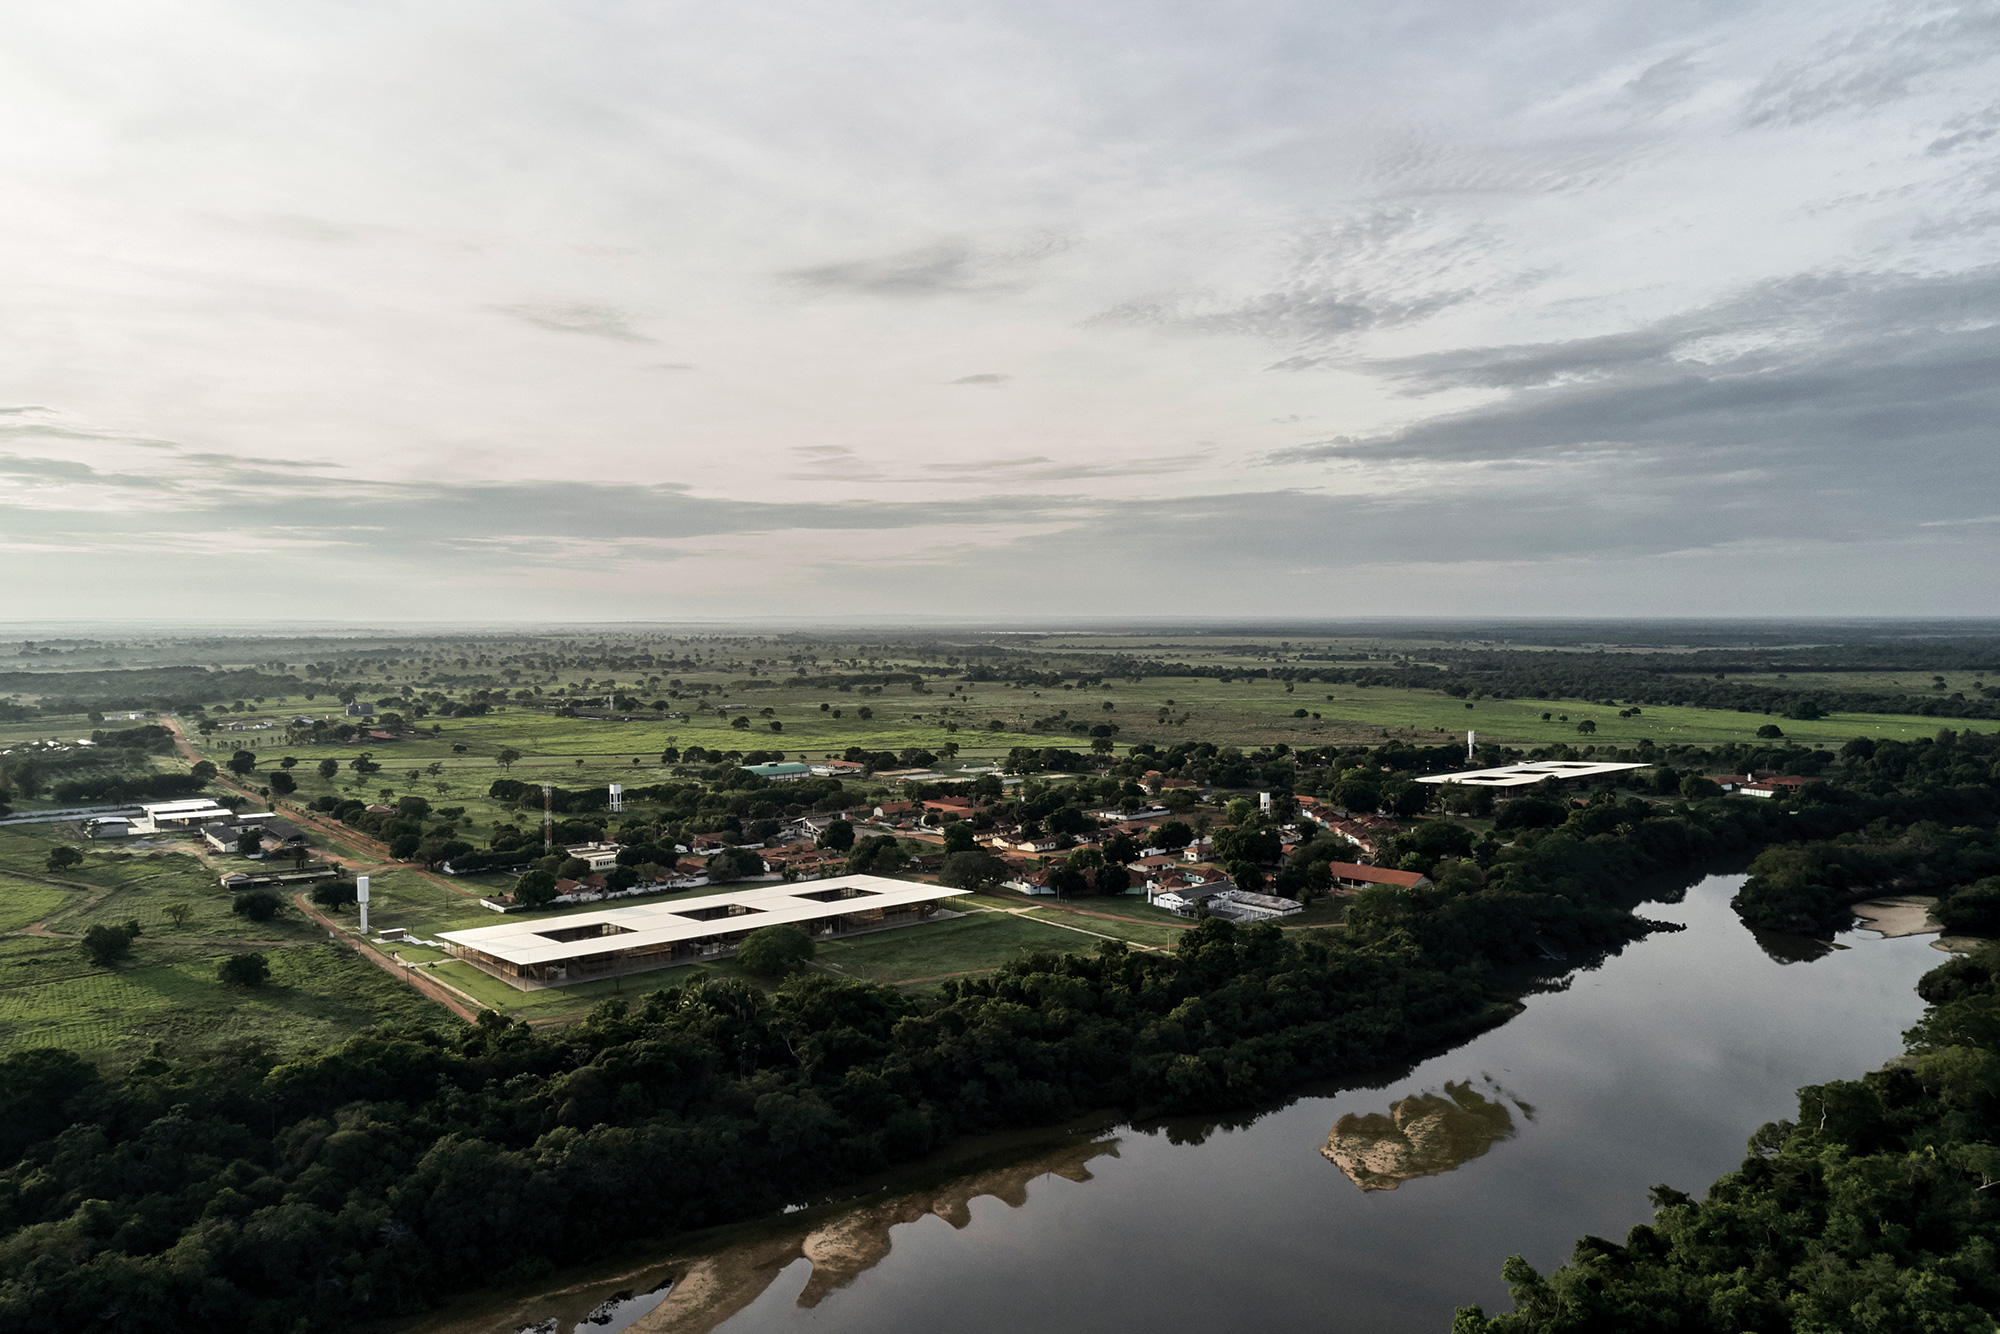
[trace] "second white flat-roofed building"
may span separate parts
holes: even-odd
[[[866,875],[849,876],[790,884],[763,884],[723,893],[553,917],[522,918],[491,927],[439,933],[450,953],[524,989],[726,957],[752,932],[770,925],[793,924],[817,938],[921,922],[934,916],[939,901],[964,894],[964,890]]]
[[[1448,774],[1419,777],[1416,781],[1427,784],[1461,784],[1469,787],[1518,788],[1531,786],[1552,778],[1559,781],[1594,780],[1625,772],[1652,767],[1643,763],[1545,760]]]
[[[144,820],[150,823],[153,831],[191,828],[223,819],[235,819],[234,812],[210,799],[198,798],[170,802],[142,803],[140,809]]]

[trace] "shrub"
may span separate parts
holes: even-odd
[[[1006,866],[1000,859],[984,851],[975,850],[950,854],[945,858],[940,871],[939,882],[948,887],[969,890],[990,889],[999,884],[1006,874]]]
[[[258,889],[237,894],[232,903],[232,912],[254,922],[270,921],[282,909],[283,899],[269,891]]]
[[[762,976],[781,976],[796,970],[813,957],[815,946],[808,933],[797,925],[782,924],[762,928],[751,933],[739,948],[736,956],[739,963],[746,971]]]
[[[1722,790],[1719,784],[1712,780],[1699,775],[1689,774],[1681,779],[1679,790],[1684,799],[1691,801],[1699,801],[1722,795]]]
[[[556,876],[542,869],[525,873],[516,883],[513,889],[513,897],[524,906],[530,908],[539,908],[552,901],[556,893]]]
[[[114,926],[99,924],[89,928],[82,940],[82,947],[93,963],[100,967],[111,967],[129,955],[132,941],[139,933],[130,926]]]
[[[231,954],[218,965],[217,973],[220,980],[226,985],[244,987],[259,987],[269,979],[270,967],[265,955],[254,952]]]
[[[311,898],[316,905],[336,912],[357,901],[357,891],[354,883],[346,880],[334,880],[317,884],[311,891]]]
[[[1499,807],[1495,820],[1495,829],[1501,831],[1551,827],[1564,821],[1568,813],[1566,806],[1560,802],[1538,797],[1526,797],[1508,801]]]

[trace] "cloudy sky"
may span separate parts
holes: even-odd
[[[10,615],[606,620],[742,615],[1985,614],[2000,605],[2000,4],[1237,1],[1233,3],[550,0],[26,0],[0,35],[0,542]]]

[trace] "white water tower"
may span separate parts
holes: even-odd
[[[368,932],[368,912],[370,896],[370,876],[360,874],[356,879],[356,900],[358,905],[360,922],[360,932],[365,936]]]
[[[1469,730],[1467,734],[1467,746],[1466,759],[1469,764],[1475,762],[1474,746],[1476,732]]]
[[[622,813],[623,807],[623,791],[622,784],[613,783],[608,786],[608,808],[611,813]]]

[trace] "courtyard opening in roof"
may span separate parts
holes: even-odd
[[[751,932],[768,925],[794,924],[821,938],[920,923],[938,916],[940,902],[965,891],[936,885],[859,875],[799,884],[771,884],[746,887],[724,893],[581,913],[550,921],[518,921],[497,926],[439,933],[450,953],[523,990],[729,957]]]

